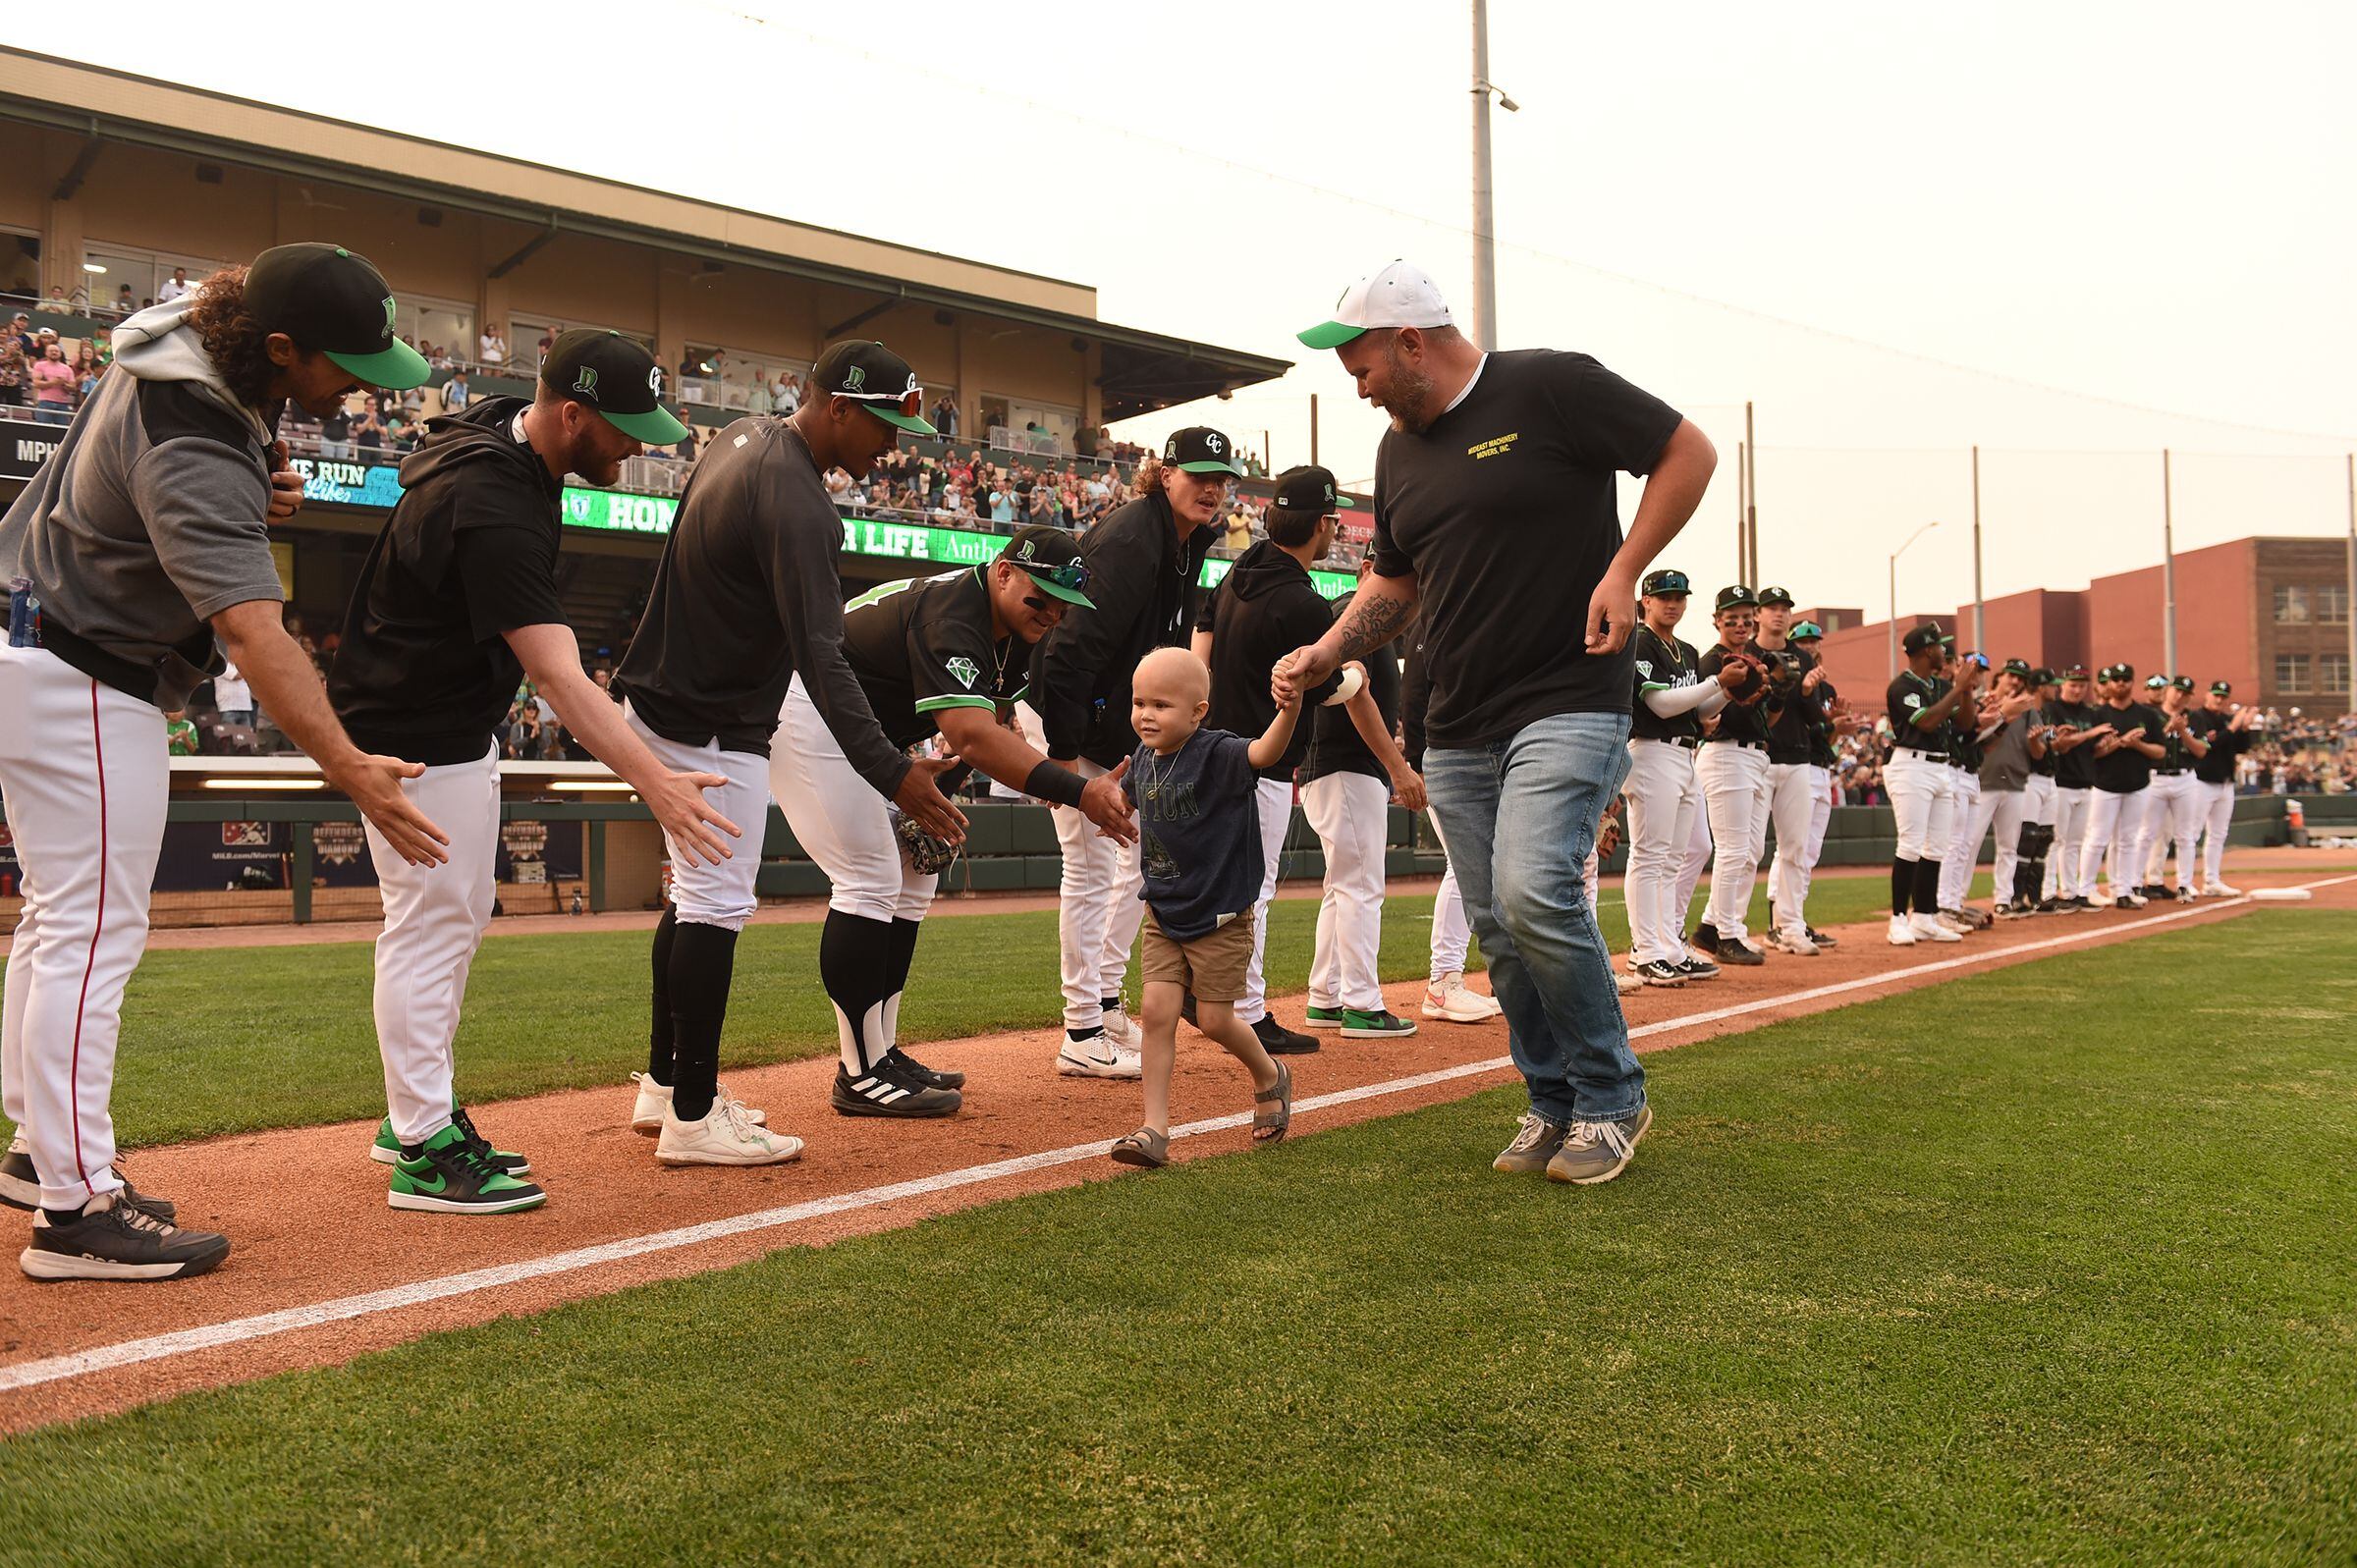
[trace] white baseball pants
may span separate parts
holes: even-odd
[[[1684,956],[1683,928],[1684,904],[1675,894],[1701,804],[1693,749],[1666,741],[1633,737],[1628,743],[1630,770],[1621,791],[1626,802],[1629,854],[1623,889],[1631,934],[1633,962],[1679,962]]]
[[[1676,926],[1682,954],[1683,923],[1689,913],[1704,871],[1712,857],[1714,846],[1711,826],[1698,776],[1696,783],[1696,806],[1692,813],[1692,827],[1684,842],[1676,873],[1676,881],[1665,913]]]
[[[1305,816],[1323,844],[1325,875],[1309,987],[1311,1005],[1378,1012],[1386,1006],[1379,980],[1382,906],[1385,894],[1385,850],[1390,789],[1386,781],[1353,771],[1320,776],[1300,787]]]
[[[455,1042],[470,965],[492,917],[500,819],[500,791],[497,750],[469,763],[429,767],[419,778],[402,782],[403,792],[449,836],[448,862],[420,867],[404,860],[372,823],[362,822],[383,896],[385,925],[373,948],[373,1011],[393,1133],[406,1145],[421,1144],[450,1125],[455,1099]]]
[[[1059,916],[1062,988],[1067,1030],[1101,1026],[1103,999],[1122,995],[1132,948],[1142,920],[1142,872],[1137,842],[1123,845],[1099,834],[1081,811],[1058,809],[1051,813],[1062,855]],[[1074,768],[1084,780],[1100,777],[1110,771],[1081,757]]]
[[[2209,794],[2204,821],[2203,887],[2219,886],[2222,881],[2222,860],[2231,827],[2235,797],[2235,785],[2229,781],[2203,784],[2202,788]]]
[[[2208,787],[2188,770],[2175,774],[2155,774],[2150,791],[2154,804],[2150,810],[2149,846],[2145,861],[2146,883],[2162,883],[2172,842],[2176,853],[2178,887],[2189,889],[2197,887],[2196,844],[2206,822],[2209,803]]]
[[[2050,869],[2057,897],[2077,897],[2090,895],[2093,887],[2083,876],[2082,858],[2092,814],[2092,797],[2098,792],[2090,788],[2057,786],[2056,793],[2056,842],[2050,854]]]
[[[124,990],[143,951],[151,890],[165,826],[169,775],[163,716],[158,709],[82,675],[45,648],[0,645],[0,790],[23,874],[23,911],[6,967],[5,1022],[0,1022],[0,1104],[27,1140],[44,1208],[79,1209],[92,1196],[120,1189],[110,1104]]]
[[[1710,895],[1706,917],[1723,942],[1743,942],[1748,905],[1758,877],[1753,821],[1759,808],[1768,765],[1765,751],[1732,741],[1705,742],[1695,767],[1715,849],[1711,869]]]
[[[1984,793],[1977,775],[1961,770],[1953,770],[1955,795],[1951,810],[1952,826],[1948,843],[1943,854],[1939,902],[1943,909],[1960,909],[1965,903],[1982,840],[1987,837],[1996,803],[1990,801],[1990,811],[1983,812]]]
[[[741,931],[756,909],[760,837],[765,831],[769,802],[768,759],[753,753],[722,750],[716,739],[695,747],[667,739],[650,730],[625,701],[625,718],[655,757],[673,770],[720,774],[728,780],[727,785],[704,794],[716,810],[746,833],[735,855],[717,865],[690,863],[666,834],[666,845],[671,864],[671,900],[677,921]]]
[[[829,908],[876,921],[922,921],[939,889],[940,873],[919,873],[907,866],[892,823],[888,802],[851,768],[797,675],[790,684],[768,769],[769,787],[801,848],[830,878]]]
[[[1256,793],[1263,856],[1263,882],[1253,911],[1254,929],[1252,953],[1248,968],[1245,994],[1234,1006],[1238,1020],[1247,1024],[1257,1024],[1266,1014],[1264,956],[1268,912],[1277,885],[1284,840],[1290,817],[1293,787],[1288,779],[1262,779],[1257,783]]]
[[[1436,983],[1451,973],[1462,973],[1469,948],[1471,933],[1453,864],[1445,862],[1444,874],[1433,904],[1431,940],[1431,981]],[[1446,857],[1447,851],[1437,820],[1428,813],[1426,819]]]
[[[2012,900],[2014,883],[2020,864],[2019,846],[2022,825],[2031,820],[2028,814],[2029,803],[2026,790],[1985,789],[1975,809],[1976,819],[1987,821],[1994,835],[1995,848],[1993,865],[1994,898],[2001,903]]]
[[[1820,771],[1803,764],[1780,764],[1770,762],[1761,784],[1760,810],[1754,821],[1753,840],[1755,866],[1765,852],[1766,834],[1773,821],[1779,850],[1769,873],[1769,892],[1777,922],[1783,933],[1795,936],[1805,935],[1808,848],[1816,812],[1816,797],[1811,793]]]
[[[2118,793],[2101,789],[2091,790],[2086,831],[2081,853],[2079,881],[2082,895],[2091,896],[2100,871],[2105,878],[2110,894],[2115,898],[2140,879],[2141,863],[2137,860],[2139,832],[2138,825],[2145,813],[2145,791]]]
[[[1953,834],[1954,780],[1960,775],[1944,760],[1903,746],[1894,748],[1885,768],[1886,788],[1891,799],[1897,838],[1896,858],[1917,862],[1945,851]]]

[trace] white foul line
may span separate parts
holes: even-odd
[[[1109,1142],[1095,1141],[521,1261],[0,1368],[0,1393],[288,1332],[389,1312],[647,1255],[932,1195],[1103,1157]],[[2063,947],[2108,936],[2159,926],[2251,902],[2248,895],[2073,934],[1971,953],[1647,1024],[1629,1030],[1631,1039],[1643,1038],[2021,954]],[[1324,1109],[1507,1069],[1511,1057],[1501,1056],[1300,1099],[1295,1113]],[[1174,1126],[1172,1140],[1244,1127],[1251,1113],[1237,1112]],[[2357,880],[2354,874],[2299,885],[2310,890]]]

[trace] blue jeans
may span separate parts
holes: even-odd
[[[1632,1120],[1645,1104],[1644,1073],[1631,1049],[1606,947],[1585,892],[1583,871],[1603,811],[1628,772],[1626,715],[1581,713],[1540,719],[1504,740],[1472,749],[1428,751],[1424,773],[1431,806],[1448,845],[1470,924],[1479,940],[1508,1028],[1511,1058],[1526,1080],[1532,1110],[1552,1123]]]

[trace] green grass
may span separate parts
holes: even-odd
[[[129,988],[113,1106],[119,1138],[130,1147],[383,1114],[383,1090],[370,1005],[370,947],[356,942],[306,946],[159,951],[146,955]],[[457,1052],[462,1095],[478,1103],[566,1088],[617,1083],[644,1063],[648,1001],[648,935],[634,931],[490,937],[473,964]],[[928,925],[902,1016],[903,1040],[915,1043],[1053,1024],[1061,1015],[1055,912],[1037,911],[946,918]],[[818,924],[748,927],[740,941],[723,1051],[723,1066],[759,1064],[832,1054],[837,1026],[817,979]],[[1305,987],[1314,942],[1315,902],[1286,899],[1275,906],[1266,967],[1280,993]],[[1424,976],[1428,968],[1431,897],[1389,899],[1380,966],[1387,981]],[[1882,879],[1824,879],[1811,897],[1818,925],[1863,918],[1888,892]],[[1600,912],[1610,944],[1626,950],[1626,916],[1617,892],[1607,890]],[[1755,900],[1753,922],[1764,920],[1764,898]]]
[[[1621,1181],[1572,1190],[1487,1169],[1518,1108],[1511,1090],[1257,1152],[954,1215],[906,1229],[435,1337],[386,1353],[0,1444],[0,1559],[32,1562],[867,1561],[959,1563],[1788,1561],[2346,1563],[2357,1550],[2356,1233],[2357,1061],[2348,1044],[2357,914],[2285,910],[1995,972],[1654,1057],[1655,1133]]]

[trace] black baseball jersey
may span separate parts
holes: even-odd
[[[1796,683],[1786,687],[1781,698],[1774,686],[1762,705],[1766,722],[1769,758],[1772,764],[1804,765],[1809,761],[1811,722],[1820,702],[1819,692],[1802,692]],[[1780,655],[1797,662],[1797,676],[1803,679],[1820,662],[1804,650],[1788,646],[1773,651],[1763,648],[1755,639],[1746,646],[1773,673],[1779,670]]]
[[[1951,766],[1972,776],[1977,780],[1985,755],[1985,748],[1979,734],[1980,725],[1977,704],[1972,698],[1961,701],[1946,727],[1948,740],[1948,759]]]
[[[1915,724],[1916,715],[1936,705],[1948,691],[1949,683],[1939,677],[1926,677],[1906,669],[1887,687],[1887,713],[1896,743],[1945,757],[1950,750],[1950,726],[1946,723],[1927,729]]]
[[[2193,712],[2189,721],[2194,732],[2208,742],[2209,752],[2195,763],[2195,776],[2205,783],[2216,784],[2230,783],[2235,777],[2235,760],[2250,744],[2250,731],[2229,729],[2231,715],[2203,709]]]
[[[1028,659],[1012,636],[994,640],[985,565],[925,578],[905,579],[878,586],[852,600],[846,608],[844,650],[879,724],[896,746],[906,747],[934,734],[939,711],[970,706],[993,712],[1023,697],[1028,688]]]
[[[2056,775],[2059,788],[2088,789],[2095,785],[2095,741],[2082,741],[2071,749],[2056,757]],[[2107,718],[2099,713],[2095,705],[2058,700],[2049,711],[2050,722],[2084,731],[2107,722]]]
[[[2165,756],[2153,765],[2157,772],[2184,772],[2193,770],[2198,762],[2184,735],[2173,732],[2166,732],[2161,737]],[[2171,722],[2171,716],[2165,711],[2160,712],[2165,731]],[[2187,718],[2188,730],[2192,729],[2193,716],[2189,714]],[[2197,739],[2200,731],[2193,730]]]
[[[2033,755],[2030,760],[2030,772],[2033,777],[2056,777],[2057,773],[2057,758],[2050,738],[2044,756]],[[2029,722],[2030,731],[2034,734],[2058,722],[2052,707],[2042,706],[2033,709],[2025,716]]]
[[[1731,700],[1717,714],[1717,726],[1708,738],[1716,742],[1745,742],[1764,747],[1767,739],[1766,696],[1748,705]],[[1698,678],[1716,679],[1721,670],[1735,654],[1725,645],[1716,644],[1698,660]]]
[[[1831,679],[1821,681],[1816,693],[1817,705],[1811,717],[1809,735],[1809,762],[1812,766],[1829,770],[1838,765],[1834,715],[1839,694]]]
[[[1643,700],[1648,691],[1678,689],[1691,686],[1699,681],[1699,656],[1694,648],[1673,636],[1666,639],[1641,622],[1632,635],[1635,677],[1631,731],[1632,738],[1665,741],[1699,739],[1702,726],[1699,716],[1692,710],[1667,718],[1654,713]]]
[[[2109,793],[2132,793],[2148,786],[2153,765],[2145,754],[2125,744],[2095,761],[2095,786]],[[2163,717],[2154,709],[2140,703],[2131,702],[2123,708],[2107,703],[2098,708],[2098,723],[2110,722],[2121,736],[2137,736],[2149,742],[2158,743],[2162,738]]]

